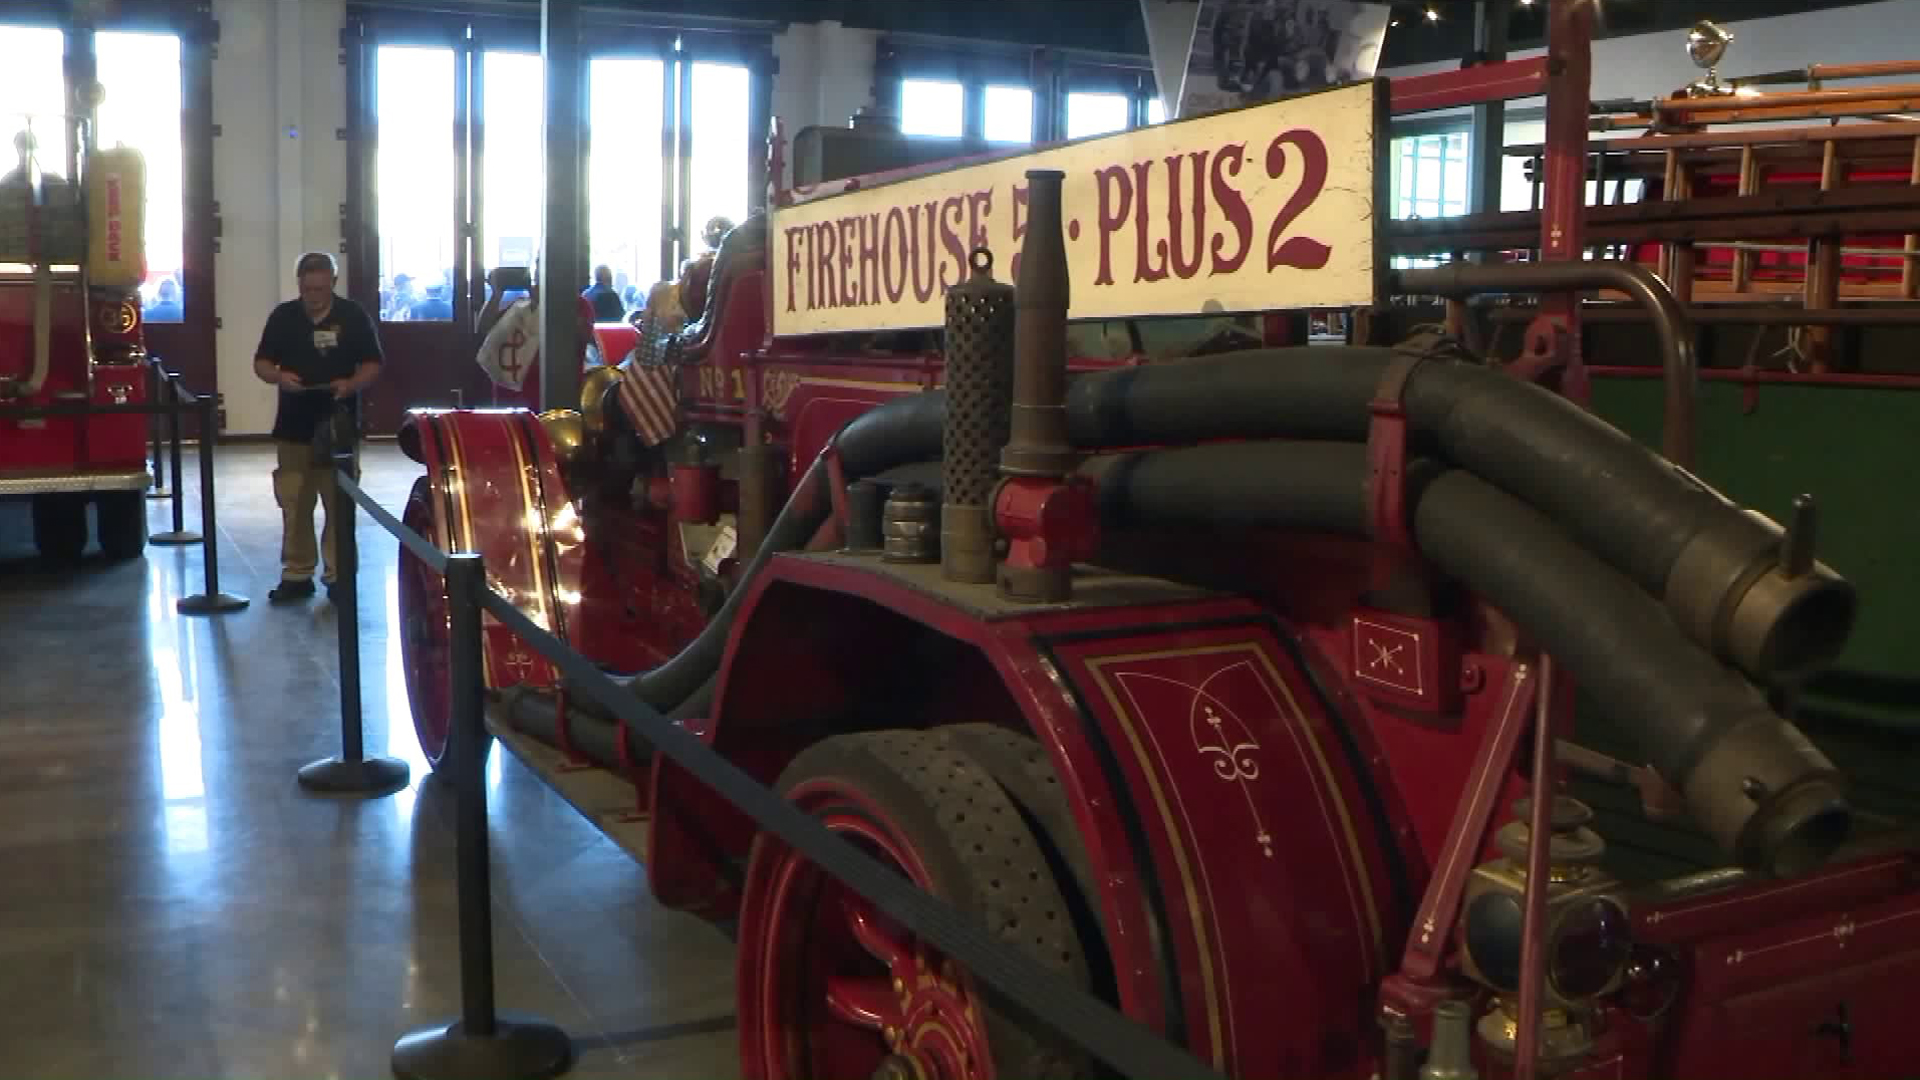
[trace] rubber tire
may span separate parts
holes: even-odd
[[[929,890],[1084,991],[1089,988],[1086,964],[1067,904],[1038,843],[1012,801],[984,766],[930,732],[884,730],[832,736],[808,747],[783,770],[776,788],[790,799],[800,786],[826,779],[857,792],[882,810],[897,841],[915,851],[927,869]],[[1093,1062],[1054,1032],[1003,1013],[975,990],[998,1080],[1049,1080],[1090,1075]],[[763,834],[754,841],[742,910],[754,910],[752,891],[768,878],[767,861],[792,857],[783,844]],[[742,971],[738,994],[742,1036],[758,1014],[759,987],[750,985],[754,972]]]
[[[416,556],[396,539],[399,613],[403,673],[411,719],[423,756],[435,774],[447,767],[451,725],[451,690],[445,652],[435,662],[431,654],[434,649],[446,650],[450,645],[427,625],[430,619],[446,620],[447,605],[444,578],[422,564]],[[434,544],[442,543],[433,525],[432,502],[435,495],[430,477],[417,477],[403,512],[403,522]]]
[[[147,502],[143,491],[101,493],[95,497],[96,526],[101,550],[108,559],[117,561],[139,558],[144,552],[148,539]]]
[[[1082,900],[1097,910],[1098,894],[1079,827],[1046,750],[1031,736],[993,724],[976,723],[939,727],[930,733],[983,766],[1030,818],[1029,822],[1065,865]]]
[[[89,532],[87,512],[88,498],[82,493],[57,493],[35,496],[32,500],[32,523],[35,547],[43,559],[53,564],[70,565],[80,562],[88,542]]]

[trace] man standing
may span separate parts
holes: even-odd
[[[618,322],[624,318],[625,306],[615,285],[613,272],[610,266],[602,264],[594,269],[594,284],[582,295],[591,302],[595,320],[605,322]]]
[[[299,298],[277,305],[266,321],[254,363],[257,377],[281,390],[273,435],[278,456],[272,484],[283,518],[281,582],[268,594],[271,602],[284,602],[313,596],[316,561],[313,514],[316,499],[328,500],[321,546],[325,557],[324,579],[332,600],[337,570],[335,524],[330,508],[335,489],[332,461],[315,461],[314,441],[321,424],[332,422],[336,407],[357,418],[358,393],[377,379],[383,357],[376,328],[362,307],[337,293],[337,267],[331,254],[310,251],[296,265]],[[341,424],[333,429],[351,439],[358,424]]]

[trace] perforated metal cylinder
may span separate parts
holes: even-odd
[[[998,457],[1010,434],[1013,369],[1014,288],[992,278],[992,256],[984,247],[973,252],[971,277],[946,293],[945,368],[946,413],[943,434],[941,541],[942,574],[949,580],[990,584],[994,579],[992,528],[988,503],[998,472]]]

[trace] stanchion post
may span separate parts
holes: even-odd
[[[311,763],[298,770],[297,780],[304,789],[325,794],[359,794],[377,797],[403,790],[410,782],[410,767],[402,760],[385,756],[370,758],[364,756],[357,602],[357,503],[341,482],[342,477],[357,478],[356,456],[351,442],[343,448],[324,438],[314,452],[334,470],[331,498],[324,510],[337,538],[334,601],[338,640],[342,755]]]
[[[162,384],[168,397],[167,419],[169,432],[172,485],[172,530],[150,536],[149,544],[165,546],[186,545],[202,541],[202,535],[186,531],[184,527],[182,434],[180,417],[182,389],[171,375],[162,371]]]
[[[448,559],[446,578],[450,617],[451,719],[449,751],[456,785],[456,863],[462,1015],[459,1021],[410,1033],[397,1041],[392,1058],[393,1073],[402,1080],[463,1080],[480,1075],[501,1080],[543,1080],[566,1073],[575,1059],[570,1039],[561,1029],[543,1020],[497,1013],[494,999],[490,884],[485,769],[489,738],[484,725],[480,594],[487,587],[483,559],[476,553],[452,553]]]
[[[151,499],[170,498],[161,430],[162,418],[159,413],[152,413],[148,417],[153,475],[152,487],[146,496]],[[150,360],[148,366],[148,390],[147,401],[150,406],[158,405],[167,388],[159,360]]]
[[[222,614],[244,609],[249,603],[247,598],[222,592],[219,587],[215,470],[215,448],[217,429],[216,399],[211,393],[198,397],[200,408],[199,479],[204,575],[204,591],[200,594],[183,597],[176,602],[176,610],[183,614]],[[176,492],[180,486],[176,470]]]

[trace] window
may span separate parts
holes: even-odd
[[[0,125],[5,131],[7,145],[0,152],[4,155],[2,172],[15,168],[15,139],[21,134],[31,132],[36,145],[35,156],[43,175],[66,176],[68,153],[64,113],[64,35],[56,28],[0,26],[0,56],[6,56],[6,63],[0,66]]]
[[[1077,92],[1067,94],[1066,138],[1073,139],[1127,130],[1131,125],[1131,100],[1126,94],[1110,93]]]
[[[100,32],[95,36],[97,64],[104,95],[98,110],[98,144],[104,148],[122,145],[138,151],[143,158],[146,183],[143,237],[148,274],[141,288],[143,317],[153,323],[183,321],[184,182],[182,113],[183,99],[181,40],[172,34]]]
[[[457,175],[454,143],[454,49],[387,45],[379,47],[376,60],[376,112],[378,127],[377,182],[381,318],[411,322],[416,304],[436,315],[440,314],[423,287],[430,281],[446,278],[455,258],[455,216],[449,201]]]
[[[488,50],[482,56],[482,100],[477,122],[481,131],[481,269],[486,272],[498,267],[533,267],[542,248],[545,215],[544,68],[540,54]],[[451,278],[452,261],[447,261],[445,277]],[[430,313],[440,314],[437,304]]]
[[[1399,219],[1455,216],[1466,213],[1468,196],[1468,134],[1465,130],[1393,140],[1393,158],[1397,162],[1398,180],[1395,186],[1394,217]]]
[[[1167,111],[1162,97],[1156,96],[1147,99],[1147,124],[1154,125],[1164,123],[1167,118]]]
[[[961,137],[964,125],[964,93],[962,85],[957,82],[906,79],[901,82],[901,114],[902,132],[908,135]]]
[[[1463,214],[1467,211],[1469,193],[1469,132],[1462,130],[1392,139],[1390,160],[1394,162],[1392,182],[1392,206],[1394,219],[1447,217]],[[1391,261],[1395,268],[1438,266],[1439,260],[1398,256]]]
[[[664,129],[663,64],[659,59],[634,57],[596,57],[590,62],[589,117],[591,140],[589,167],[590,215],[589,229],[591,260],[595,265],[607,265],[614,273],[614,284],[629,312],[644,301],[648,288],[661,279],[662,257],[660,242],[663,181],[658,137],[646,137]]]
[[[1029,143],[1033,141],[1034,118],[1034,94],[1029,87],[1008,85],[987,85],[985,89],[985,137],[989,142],[1004,143]]]
[[[749,71],[743,66],[695,62],[693,66],[691,107],[692,139],[691,187],[687,227],[690,234],[682,251],[691,256],[705,250],[701,235],[707,223],[715,217],[725,217],[736,226],[745,219],[750,201],[748,187]]]

